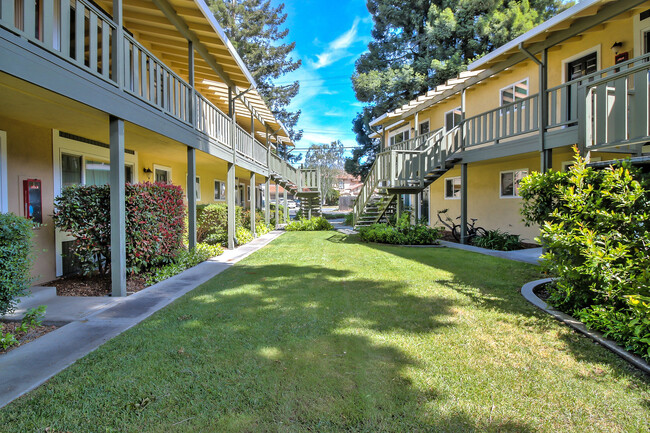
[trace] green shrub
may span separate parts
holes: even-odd
[[[183,200],[183,190],[178,186],[159,183],[142,183],[140,184],[127,184],[125,189],[126,225],[126,257],[127,271],[136,274],[148,268],[171,262],[183,245],[186,209]],[[54,221],[56,227],[76,237],[71,251],[78,259],[85,275],[96,271],[103,275],[108,274],[110,267],[110,185],[78,185],[64,188],[60,196],[54,199],[55,208]]]
[[[9,333],[4,333],[0,332],[0,347],[4,350],[5,350],[12,346],[19,344],[19,342],[16,338],[14,334],[7,332]]]
[[[411,217],[409,213],[403,213],[399,219],[395,219],[395,225],[390,224],[374,224],[368,227],[364,227],[359,230],[359,236],[362,241],[402,245],[436,245],[442,234],[442,229],[429,226],[420,222],[414,226],[410,224]]]
[[[226,203],[213,203],[213,204],[197,206],[197,242],[202,243],[207,243],[213,245],[227,245],[227,214],[228,208]],[[243,209],[239,206],[235,206],[235,227],[245,226],[246,221],[243,216]]]
[[[311,219],[300,219],[291,221],[285,228],[286,231],[324,231],[331,230],[333,227],[325,218],[321,217],[314,217]]]
[[[472,244],[478,247],[503,251],[510,251],[519,249],[522,247],[520,237],[519,235],[512,234],[500,231],[499,228],[495,230],[487,230],[485,236],[477,236],[472,239]]]
[[[175,259],[174,262],[149,271],[145,279],[147,285],[151,285],[167,279],[203,262],[210,258],[223,254],[224,250],[220,245],[211,245],[200,243],[194,250],[182,250]]]
[[[33,258],[31,254],[31,240],[33,233],[33,223],[27,219],[11,214],[0,214],[0,315],[13,312],[18,298],[25,295],[32,280],[30,273]]]
[[[251,229],[250,210],[248,209],[242,211],[242,226],[250,230]],[[264,222],[264,215],[261,211],[257,210],[255,212],[255,224],[257,228],[257,225]]]
[[[647,180],[626,162],[601,170],[586,167],[584,159],[576,155],[576,161],[567,174],[534,175],[524,179],[521,186],[521,193],[526,203],[522,211],[528,223],[543,223],[539,240],[547,249],[544,264],[548,272],[557,278],[549,287],[549,303],[585,321],[590,326],[616,339],[650,360],[650,310],[643,307],[650,295],[650,193]],[[543,194],[539,193],[542,187],[553,190]]]
[[[256,234],[259,236],[269,233],[272,229],[271,225],[267,225],[262,222],[260,222],[256,224]]]
[[[34,328],[42,325],[43,320],[46,312],[47,306],[45,305],[41,305],[37,307],[29,309],[26,313],[22,320],[22,324],[26,325],[28,329]]]
[[[353,213],[349,213],[345,215],[345,222],[344,222],[346,226],[352,226],[354,222],[354,215]]]
[[[251,231],[248,229],[244,227],[239,227],[236,229],[235,240],[236,244],[239,245],[243,245],[252,241],[254,238]]]

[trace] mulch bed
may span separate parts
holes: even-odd
[[[16,329],[22,324],[19,322],[12,322],[0,321],[0,332],[4,334],[13,333],[20,344],[12,346],[5,350],[0,347],[0,355],[4,354],[23,344],[30,342],[52,331],[56,330],[59,326],[50,325],[39,326],[31,329],[26,333],[22,332],[16,333]]]
[[[550,294],[548,290],[548,284],[543,284],[538,286],[533,289],[533,292],[537,297],[546,302],[549,298]]]
[[[51,287],[56,287],[57,296],[108,296],[111,294],[110,277],[94,276],[86,276],[76,275],[74,276],[61,277],[55,280],[42,284],[42,286]],[[147,287],[144,277],[141,276],[127,277],[127,292],[128,294],[137,292]]]

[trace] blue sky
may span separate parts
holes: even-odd
[[[340,139],[346,147],[356,145],[355,137],[351,130],[352,120],[362,106],[355,98],[350,79],[354,71],[354,62],[366,50],[371,38],[372,21],[364,0],[343,1],[305,0],[285,1],[285,10],[288,14],[286,26],[289,30],[287,41],[296,41],[294,57],[302,59],[302,68],[279,79],[276,83],[286,83],[296,79],[301,81],[301,91],[289,107],[291,110],[302,109],[302,114],[298,126],[304,133],[302,140],[296,143],[296,148],[308,148],[312,143],[321,144]],[[274,0],[274,5],[281,2]]]

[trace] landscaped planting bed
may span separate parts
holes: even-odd
[[[518,292],[523,283],[540,277],[538,267],[449,248],[407,248],[358,242],[358,238],[328,231],[288,233],[74,364],[36,390],[0,410],[0,424],[6,432],[44,431],[117,432],[203,431],[370,432],[646,432],[650,417],[648,379],[622,360],[530,305]]]

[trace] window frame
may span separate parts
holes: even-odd
[[[167,178],[168,176],[167,184],[173,184],[172,172],[172,168],[170,167],[157,164],[153,164],[152,166],[153,174],[153,178],[154,184],[156,181],[156,170],[166,171],[168,174]]]
[[[201,186],[200,177],[201,176],[197,175],[195,177],[195,198],[197,202],[200,201],[201,201]]]
[[[462,122],[462,106],[458,106],[449,110],[444,113],[444,124],[445,132],[449,132],[451,130],[461,122]],[[453,117],[452,118],[453,126],[449,127],[447,118],[450,113],[451,113]],[[460,117],[459,123],[455,123],[455,116],[454,116],[456,111],[457,111]]]
[[[430,125],[430,120],[428,119],[424,121],[423,121],[418,124],[418,135],[423,135],[427,134],[431,132]],[[427,126],[427,132],[422,133],[422,126],[426,124]]]
[[[461,200],[461,193],[460,193],[462,186],[461,176],[454,176],[452,177],[444,177],[444,190],[443,194],[445,200]],[[456,186],[456,181],[458,181],[457,185],[459,186],[458,192],[458,196],[454,196],[454,192],[452,189],[452,195],[448,195],[448,182],[452,180],[452,187]]]
[[[515,182],[516,174],[518,172],[523,172],[527,173],[522,177],[522,179],[530,174],[530,170],[527,168],[521,168],[517,169],[500,171],[499,176],[499,198],[502,199],[522,198],[519,194],[519,188]],[[512,174],[513,178],[512,182],[513,184],[513,195],[503,195],[503,175],[508,173]]]
[[[214,186],[213,197],[214,201],[225,201],[226,199],[226,186],[225,188],[226,183],[225,181],[218,179],[213,179],[213,188]],[[217,182],[219,185],[219,194],[218,192],[219,199],[216,194],[217,190]],[[222,191],[223,189],[223,193],[222,195]]]
[[[389,145],[390,147],[408,140],[411,138],[410,133],[410,125],[406,125],[388,134],[389,135],[388,139]],[[402,140],[398,142],[394,140],[397,135],[402,135]],[[404,135],[406,133],[407,137],[405,139]]]
[[[499,107],[503,107],[505,105],[512,104],[527,98],[531,96],[530,93],[530,77],[527,77],[520,80],[514,82],[504,87],[499,90]],[[527,94],[525,98],[517,99],[516,96],[515,87],[519,84],[524,82],[528,83],[527,84]],[[503,102],[503,91],[507,89],[512,89],[513,101],[509,102],[505,104]],[[502,115],[511,111],[516,112],[517,109],[516,106],[511,109],[499,110],[501,116]]]

